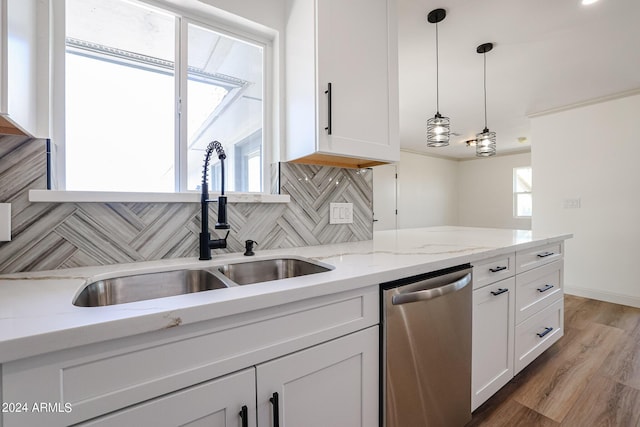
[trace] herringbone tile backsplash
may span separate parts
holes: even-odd
[[[43,270],[197,256],[200,216],[198,203],[29,203],[28,190],[46,188],[45,140],[14,136],[0,136],[0,203],[12,203],[12,242],[0,242],[0,273]],[[372,239],[372,173],[370,169],[361,170],[283,163],[275,166],[270,189],[291,195],[291,202],[282,204],[232,203],[228,204],[228,218],[232,228],[228,241],[228,252],[243,251],[246,238],[259,242],[258,249],[282,248]],[[351,202],[354,207],[354,224],[329,225],[329,202]],[[210,209],[210,224],[216,223],[216,207],[213,203]]]

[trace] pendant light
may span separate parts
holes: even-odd
[[[446,11],[440,8],[431,11],[428,15],[428,23],[434,23],[436,27],[436,113],[434,117],[428,119],[427,124],[427,147],[441,147],[449,145],[450,127],[450,121],[448,117],[443,117],[439,112],[439,75],[438,71],[439,66],[438,57],[438,23],[442,21],[446,16]]]
[[[476,52],[483,55],[484,63],[484,115],[485,123],[483,131],[476,135],[476,156],[481,157],[485,157],[494,156],[496,153],[496,133],[489,131],[487,125],[486,76],[486,53],[492,50],[494,44],[490,43],[486,43],[477,47]]]

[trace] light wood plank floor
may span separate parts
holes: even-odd
[[[604,426],[619,427],[640,427],[640,309],[567,295],[565,299],[565,335],[555,344],[474,412],[472,420],[467,426],[513,427],[518,426],[528,427],[549,426],[588,427]]]

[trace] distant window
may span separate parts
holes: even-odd
[[[532,167],[519,167],[514,169],[513,177],[514,185],[513,183],[514,193],[514,217],[532,217]]]
[[[66,0],[65,111],[65,159],[63,169],[67,190],[165,192],[197,190],[201,184],[204,154],[207,144],[215,139],[223,144],[227,158],[225,166],[229,191],[262,191],[264,71],[264,45],[197,23],[183,16],[138,2],[126,0]],[[212,171],[212,181],[219,180],[218,173]],[[240,163],[233,157],[238,154],[244,156]],[[219,185],[211,185],[211,191],[219,191]],[[241,149],[251,139],[251,148]]]

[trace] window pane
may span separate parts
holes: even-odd
[[[516,194],[516,216],[532,216],[532,194],[528,193],[522,194]]]
[[[174,135],[175,111],[174,105],[175,89],[173,65],[174,51],[175,17],[122,0],[67,0],[66,33],[67,38],[66,67],[66,189],[72,190],[119,191],[175,191],[175,139]]]
[[[188,178],[187,189],[192,190],[198,189],[201,183],[203,159],[206,147],[213,139],[222,142],[227,158],[225,162],[225,174],[236,179],[225,179],[228,191],[262,191],[262,173],[263,63],[263,48],[189,23],[188,30],[188,122],[187,126],[188,140]],[[239,146],[259,134],[258,149],[244,167],[235,158]],[[211,185],[210,191],[220,191],[219,187]]]
[[[515,168],[515,187],[514,192],[532,192],[532,167],[527,167],[525,168]]]

